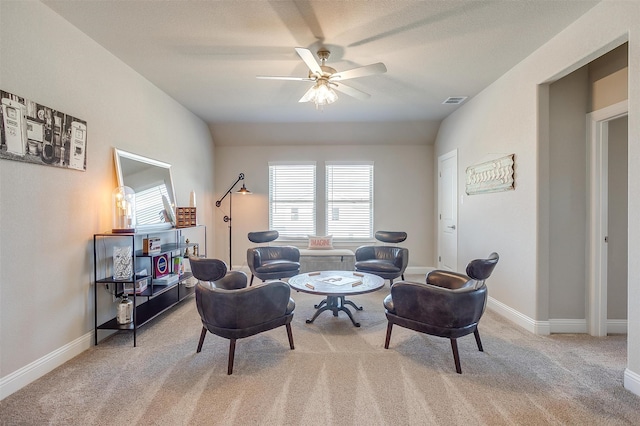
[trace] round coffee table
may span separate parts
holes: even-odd
[[[317,310],[312,318],[305,321],[311,323],[323,312],[327,310],[331,310],[336,318],[339,311],[346,312],[355,327],[360,327],[360,323],[355,321],[351,312],[345,305],[351,305],[357,310],[363,309],[351,301],[345,299],[346,296],[370,293],[378,290],[384,286],[384,279],[376,275],[365,273],[349,271],[322,271],[300,274],[288,279],[288,283],[292,289],[310,294],[323,295],[327,297],[319,303],[314,306]]]

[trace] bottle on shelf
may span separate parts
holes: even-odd
[[[123,294],[120,301],[118,305],[117,314],[117,322],[120,324],[127,324],[132,322],[133,306],[133,302],[129,299],[127,294]]]

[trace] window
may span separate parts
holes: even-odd
[[[315,163],[287,164],[279,163],[269,163],[269,225],[270,229],[278,230],[281,237],[305,237],[316,234],[316,199],[315,195],[316,179],[316,168]]]
[[[326,217],[326,229],[327,235],[331,235],[335,238],[371,238],[373,226],[373,164],[369,163],[354,164],[340,163],[327,163],[326,168],[326,198],[327,202]]]
[[[326,162],[325,179],[320,178],[320,182],[316,182],[316,162],[296,163],[286,163],[274,162],[269,164],[269,228],[278,231],[284,239],[306,238],[310,235],[331,235],[337,239],[370,239],[373,235],[373,163],[367,162],[350,163],[342,162]],[[318,199],[327,204],[318,211],[316,205]]]

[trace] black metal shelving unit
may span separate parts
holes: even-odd
[[[141,261],[149,262],[152,270],[153,258],[163,254],[169,254],[172,261],[174,256],[181,255],[188,247],[191,251],[196,247],[202,247],[198,242],[180,243],[183,231],[191,229],[201,229],[204,234],[204,251],[198,254],[206,257],[206,226],[201,225],[187,228],[175,228],[151,232],[139,233],[104,233],[94,234],[94,320],[95,328],[94,332],[95,346],[99,342],[98,330],[118,330],[131,331],[133,335],[133,347],[137,345],[137,329],[195,293],[195,287],[186,287],[185,282],[194,275],[187,271],[181,275],[178,282],[166,285],[153,284],[153,273],[141,276],[137,275],[129,280],[117,280],[112,277],[106,277],[98,278],[98,268],[99,260],[105,260],[98,256],[98,242],[102,239],[124,238],[132,247],[133,271],[138,271],[137,267]],[[118,324],[116,316],[104,322],[98,324],[98,289],[107,285],[114,285],[114,296],[118,298],[124,294],[125,284],[131,284],[136,289],[135,283],[144,280],[149,280],[148,285],[145,291],[128,293],[134,304],[132,322],[127,324]],[[169,235],[173,232],[173,243],[163,243],[160,252],[151,254],[144,254],[141,249],[136,249],[137,242],[145,238]],[[139,303],[140,298],[144,298],[143,302]]]

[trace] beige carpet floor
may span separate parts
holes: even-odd
[[[238,341],[234,374],[226,375],[228,341],[209,333],[200,354],[195,353],[201,327],[193,297],[139,330],[136,349],[129,333],[116,334],[0,402],[0,423],[6,425],[426,425],[640,425],[640,398],[624,389],[622,384],[626,358],[626,335],[595,338],[583,335],[536,336],[488,311],[479,324],[485,352],[478,351],[472,334],[459,340],[463,375],[456,375],[449,341],[395,327],[389,350],[383,348],[387,323],[381,301],[389,291],[388,285],[378,292],[351,298],[365,309],[354,314],[363,326],[356,329],[342,312],[337,319],[326,311],[312,324],[305,324],[320,297],[293,292],[296,307],[293,324],[295,350],[290,351],[284,327]]]

